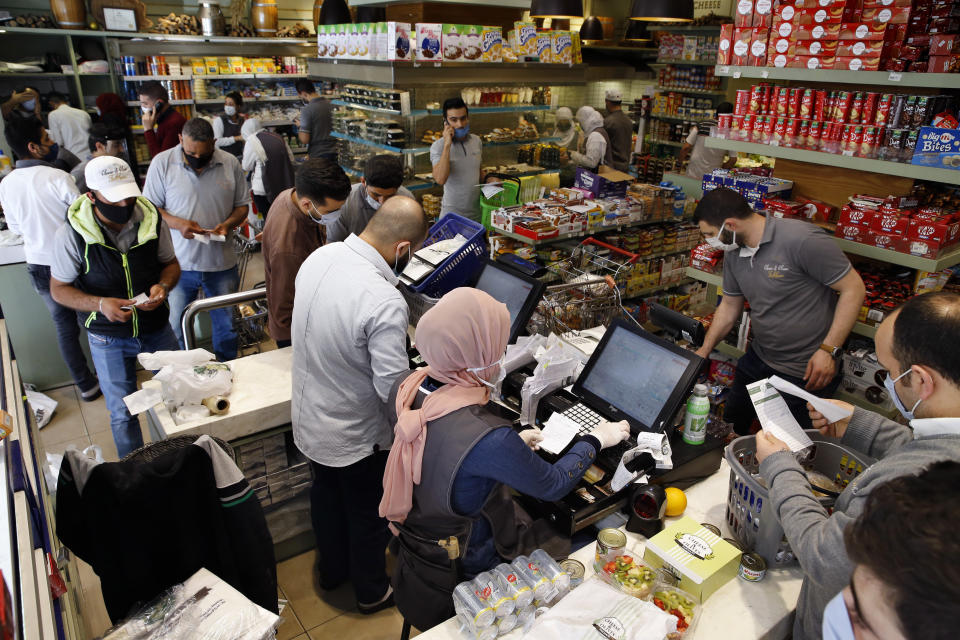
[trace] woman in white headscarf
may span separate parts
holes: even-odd
[[[556,112],[555,128],[552,136],[560,139],[555,142],[559,146],[568,149],[576,147],[577,136],[578,132],[573,122],[573,113],[568,107],[559,107]]]
[[[603,116],[591,107],[582,107],[578,112],[577,118],[583,132],[582,143],[579,150],[570,153],[569,157],[572,163],[596,173],[600,164],[612,165],[612,149],[608,135],[603,126]]]

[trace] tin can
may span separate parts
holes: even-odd
[[[784,142],[786,134],[786,117],[777,117],[774,126],[772,135],[770,139],[770,144],[780,145]]]
[[[570,577],[570,588],[574,588],[583,582],[585,574],[585,568],[583,564],[577,560],[568,558],[560,562],[559,565]]]
[[[840,91],[837,96],[834,111],[834,115],[833,120],[843,123],[849,123],[853,98],[853,93],[846,91]]]
[[[873,126],[865,126],[863,129],[862,141],[860,148],[859,155],[862,157],[871,158],[875,155],[877,138],[877,127]]]
[[[809,139],[811,123],[810,119],[802,119],[800,122],[799,130],[794,146],[802,148],[809,146]]]
[[[814,111],[814,92],[810,89],[805,89],[801,97],[800,108],[798,113],[800,118],[812,118]]]
[[[824,90],[817,90],[814,94],[814,119],[823,122],[827,113],[827,92]]]
[[[893,96],[890,112],[886,125],[895,128],[900,128],[900,124],[906,104],[906,96],[897,94]]]
[[[733,115],[729,114],[720,114],[717,116],[718,126],[718,130],[723,131],[729,131],[731,127]]]
[[[753,114],[758,114],[763,112],[763,97],[764,85],[754,85],[751,87],[747,114],[748,113]]]
[[[799,139],[800,124],[801,120],[798,118],[787,118],[786,127],[785,140],[788,146],[796,146]]]
[[[867,92],[865,96],[862,114],[862,122],[867,125],[871,125],[875,124],[875,121],[880,94],[873,92]]]
[[[627,540],[625,533],[619,529],[607,528],[598,532],[596,544],[595,561],[600,566],[612,560],[616,557],[622,554],[625,549]]]
[[[852,100],[849,116],[849,122],[854,123],[860,123],[861,121],[865,100],[863,92],[856,92]]]
[[[742,116],[748,112],[750,104],[750,91],[745,89],[736,90],[736,99],[735,103],[734,114]]]
[[[787,116],[790,101],[789,99],[790,89],[787,87],[779,87],[777,90],[776,101],[775,105],[770,105],[774,108],[770,110],[773,111],[779,116]]]
[[[701,526],[720,538],[722,536],[721,531],[718,527],[712,524],[706,523],[701,523]]]
[[[846,151],[851,148],[853,135],[854,125],[844,124],[842,127],[842,138],[841,136],[839,151],[842,152]]]
[[[742,545],[736,540],[732,538],[724,538],[724,541],[732,545],[733,547],[742,552],[743,550]]]
[[[802,98],[804,90],[800,88],[791,88],[789,92],[789,97],[787,109],[787,117],[796,117],[799,115],[802,102]]]
[[[496,616],[494,609],[484,600],[477,596],[471,582],[465,582],[457,585],[454,590],[453,595],[456,607],[465,613],[466,617],[474,627],[478,629],[490,626],[494,623]]]
[[[496,616],[501,618],[510,614],[515,610],[517,602],[508,591],[504,589],[500,581],[491,572],[482,572],[474,578],[473,583],[476,595],[494,609]]]
[[[850,136],[848,145],[846,148],[847,151],[855,154],[859,153],[863,140],[864,127],[861,125],[852,125],[852,130]]]
[[[755,127],[756,120],[758,116],[752,113],[748,113],[742,117],[740,139],[746,141],[750,141],[753,136],[753,131]]]
[[[891,94],[885,94],[880,97],[877,106],[874,121],[877,126],[886,126],[890,119],[891,108],[895,97]]]
[[[493,575],[499,580],[501,588],[511,597],[516,601],[516,609],[522,609],[532,603],[534,597],[532,589],[524,583],[510,564],[503,563],[494,568]]]
[[[732,139],[742,139],[742,134],[744,119],[748,116],[742,115],[733,115],[731,118],[730,132],[728,137]]]
[[[766,562],[762,557],[755,553],[751,553],[742,554],[738,572],[739,577],[744,580],[752,582],[759,582],[764,578],[766,571]]]

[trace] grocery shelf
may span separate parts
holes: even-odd
[[[419,179],[415,179],[409,182],[405,182],[402,186],[411,191],[423,190],[432,188],[437,186],[435,182]],[[363,172],[352,168],[340,166],[347,175],[359,178],[363,178]]]
[[[722,77],[739,77],[826,83],[876,85],[898,87],[960,88],[960,74],[946,73],[920,73],[877,71],[821,70],[810,70],[803,68],[788,68],[716,65],[714,75]]]
[[[142,39],[173,42],[211,42],[251,44],[316,44],[315,38],[274,38],[186,35],[178,35],[143,32],[74,29],[42,28],[4,26],[0,28],[0,33],[60,36],[107,37],[128,39]]]
[[[582,85],[587,79],[587,64],[572,65],[537,63],[498,63],[350,60],[311,58],[308,63],[310,76],[338,81],[407,88],[481,84],[504,85],[533,85],[537,84],[562,85]]]
[[[879,160],[847,156],[816,151],[723,139],[710,137],[704,141],[707,147],[751,154],[763,155],[776,158],[783,158],[797,161],[876,173],[960,185],[960,170],[952,170]]]
[[[657,144],[680,148],[684,146],[685,143],[681,142],[668,141],[651,138],[646,138],[647,142],[653,144]]]
[[[663,283],[656,285],[644,288],[636,292],[632,295],[628,297],[622,298],[621,302],[626,303],[647,297],[651,294],[660,291],[687,284],[693,281],[687,277],[676,282],[664,284]]]
[[[873,339],[876,333],[877,327],[859,322],[856,322],[852,330],[853,333]]]
[[[692,267],[686,267],[686,276],[717,287],[722,287],[722,274],[714,274],[699,270]]]
[[[624,225],[596,229],[587,232],[563,234],[543,240],[535,240],[529,237],[505,231],[495,228],[491,228],[490,233],[496,235],[501,235],[534,246],[546,245],[565,240],[588,237],[596,234],[610,232],[617,232],[621,230],[658,224],[683,221],[690,218],[668,218],[670,219],[647,220]],[[689,249],[683,249],[642,256],[638,259],[642,260],[689,252]]]
[[[914,269],[934,272],[942,270],[960,263],[960,246],[952,248],[935,259],[925,258],[859,243],[840,238],[834,238],[844,252]]]
[[[697,95],[726,96],[726,91],[720,90],[709,90],[685,88],[671,88],[658,85],[654,88],[658,91],[665,92],[683,93]]]
[[[666,115],[650,114],[651,118],[669,121],[680,122],[696,122],[699,120],[698,118],[688,117],[670,116]]]
[[[124,75],[118,77],[122,81],[138,82],[169,80],[190,80],[195,76],[189,75]]]
[[[340,99],[335,99],[330,102],[336,106],[341,106],[349,108],[388,115],[392,115],[400,117],[413,116],[418,116],[427,115],[428,111],[424,109],[411,110],[409,114],[405,114],[399,110],[387,109],[354,103]]]
[[[306,78],[309,74],[294,73],[296,74],[256,73],[254,75],[256,79],[272,79],[276,80],[295,79]]]
[[[259,98],[253,97],[243,97],[245,103],[281,102],[291,102],[299,100],[299,97],[293,96],[264,96]],[[199,99],[194,100],[194,103],[200,105],[219,104],[223,104],[225,96],[222,96],[217,98]]]
[[[599,51],[633,52],[635,53],[652,54],[657,54],[659,49],[655,47],[637,47],[618,45],[582,45],[581,49],[588,51],[592,50]]]
[[[294,124],[293,120],[266,120],[261,122],[261,126],[265,127],[280,126],[289,126]]]
[[[379,143],[372,142],[364,139],[333,131],[330,135],[335,138],[344,140],[380,149],[397,153],[412,154],[418,154],[427,153],[431,150],[429,146],[421,147],[397,147]]]
[[[512,113],[532,111],[548,111],[552,108],[548,105],[533,105],[515,104],[517,105],[497,106],[469,106],[469,111],[472,114],[489,113]],[[428,115],[442,115],[442,110],[438,109],[427,109]]]
[[[670,24],[648,23],[648,31],[663,31],[689,33],[715,33],[719,34],[721,28],[720,25],[704,25]]]
[[[50,78],[75,75],[73,72],[65,74],[66,73],[57,72],[53,73],[49,72],[6,72],[0,73],[0,77],[7,78],[19,77],[24,78]]]
[[[724,355],[738,359],[744,356],[745,352],[730,344],[724,341],[720,341],[714,348],[714,350]]]
[[[664,60],[658,59],[653,63],[649,63],[649,66],[654,67],[658,67],[670,65],[677,66],[715,66],[715,60],[711,61],[703,60]]]

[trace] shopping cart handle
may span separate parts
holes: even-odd
[[[641,257],[638,254],[632,253],[620,248],[598,240],[591,236],[582,241],[581,245],[593,245],[605,248],[629,258],[628,263],[633,264]]]
[[[611,290],[615,290],[617,287],[616,283],[613,277],[609,275],[604,276],[605,283],[609,286]]]

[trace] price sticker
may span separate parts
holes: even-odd
[[[765,70],[761,72],[761,78],[765,79],[769,77],[769,72]]]
[[[849,157],[853,157],[854,153],[853,150],[844,150],[842,153],[843,156]]]
[[[742,74],[742,72],[738,70],[739,71],[735,71],[732,76],[734,79],[738,79],[741,78]]]
[[[902,81],[902,73],[898,72],[890,72],[888,76],[888,81],[893,82],[898,82]]]
[[[718,74],[716,75],[728,75],[730,72],[730,67],[726,65],[722,66],[718,66]]]
[[[434,65],[435,68],[438,68],[442,66],[442,63],[438,62],[435,62]]]

